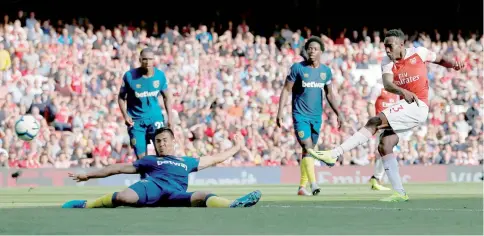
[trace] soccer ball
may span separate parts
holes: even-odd
[[[15,126],[15,131],[19,139],[26,141],[30,141],[34,139],[37,135],[39,131],[40,127],[40,124],[33,116],[29,115],[23,115],[16,121]]]

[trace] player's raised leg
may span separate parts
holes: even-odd
[[[392,130],[385,130],[381,138],[378,148],[378,150],[382,156],[384,169],[391,183],[394,190],[395,190],[395,194],[389,197],[380,200],[380,201],[395,202],[408,201],[408,196],[405,191],[402,184],[399,172],[399,166],[395,154],[393,153],[393,149],[398,143],[399,138],[397,134]]]
[[[342,154],[351,150],[360,145],[367,143],[371,137],[375,134],[378,129],[383,128],[389,127],[388,121],[384,114],[380,113],[375,117],[370,118],[367,122],[365,126],[359,130],[354,134],[343,142],[343,143],[332,150],[326,151],[321,151],[309,150],[309,152],[313,157],[318,159],[324,162],[329,166],[334,166],[337,160]]]

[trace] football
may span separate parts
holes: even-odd
[[[16,121],[15,126],[15,132],[19,139],[26,141],[30,141],[34,139],[37,135],[39,131],[40,127],[40,124],[33,116],[29,115],[23,115]]]

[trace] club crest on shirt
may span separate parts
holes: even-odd
[[[309,74],[305,73],[303,75],[304,78],[308,78],[309,76]]]
[[[302,138],[304,137],[304,131],[299,131],[298,134],[299,137]]]
[[[322,72],[321,74],[320,72],[320,77],[322,80],[326,80],[326,73]]]
[[[416,60],[417,62],[416,58],[411,58],[410,61],[411,64],[416,64]]]
[[[136,84],[136,88],[139,88],[137,89],[141,88],[141,84]]]
[[[153,81],[153,86],[154,88],[158,88],[160,85],[160,81],[156,80],[157,81]]]

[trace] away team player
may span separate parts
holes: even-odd
[[[147,173],[148,177],[134,184],[120,192],[116,192],[108,194],[94,201],[78,200],[72,200],[65,203],[61,208],[112,208],[120,206],[143,207],[206,207],[233,208],[250,207],[256,204],[261,198],[261,192],[257,190],[233,201],[223,198],[207,192],[195,191],[197,192],[187,192],[188,184],[188,177],[191,172],[199,171],[222,162],[236,154],[244,145],[244,140],[242,136],[238,135],[234,136],[234,146],[223,152],[209,156],[202,157],[198,159],[192,157],[182,156],[184,157],[175,156],[175,140],[174,135],[171,129],[164,127],[156,130],[154,144],[157,155],[149,155],[133,163],[115,164],[109,166],[86,174],[69,174],[75,181],[80,182],[96,178],[104,178],[111,175],[122,174]]]
[[[163,71],[154,68],[153,64],[154,54],[148,47],[141,51],[140,56],[141,67],[132,69],[125,73],[123,77],[123,82],[119,92],[118,103],[128,129],[131,144],[138,159],[144,157],[147,153],[147,145],[154,137],[155,130],[165,126],[171,127],[170,119],[172,118],[171,111],[172,103],[171,94],[168,87],[168,82]],[[160,93],[163,97],[167,115],[167,120],[165,121],[158,99]],[[141,173],[141,178],[145,178],[144,173]]]
[[[428,100],[428,92],[429,88],[427,75],[428,73],[426,63],[431,62],[449,68],[459,70],[464,67],[464,62],[459,62],[439,56],[423,47],[418,47],[404,48],[404,42],[405,36],[401,30],[394,29],[387,32],[384,41],[387,57],[383,58],[382,65],[383,82],[385,90],[400,95],[401,100],[374,117],[370,118],[366,125],[336,148],[329,151],[319,151],[309,150],[309,153],[329,165],[334,165],[339,156],[366,142],[379,130],[384,129],[378,149],[383,159],[383,166],[395,192],[392,196],[380,200],[393,202],[408,201],[409,198],[404,189],[400,179],[398,163],[396,157],[393,153],[393,149],[397,144],[400,137],[421,123],[426,121],[429,113]]]
[[[294,127],[297,139],[303,150],[300,166],[301,174],[300,185],[298,191],[298,195],[311,195],[305,188],[309,179],[313,195],[317,195],[320,191],[316,181],[314,166],[314,160],[307,152],[308,149],[312,149],[317,144],[321,127],[323,108],[323,88],[327,100],[330,106],[338,117],[339,126],[341,127],[342,120],[333,100],[332,76],[331,69],[325,65],[320,64],[320,59],[321,55],[324,50],[324,45],[319,37],[312,37],[305,43],[305,49],[307,53],[307,58],[302,62],[293,64],[288,75],[283,89],[281,95],[277,117],[277,125],[281,127],[284,109],[289,94],[292,94],[292,114]]]

